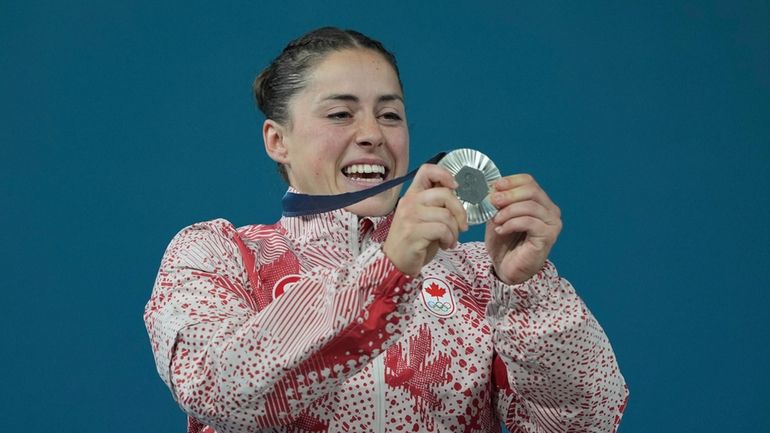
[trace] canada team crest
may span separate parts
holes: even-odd
[[[428,277],[423,280],[421,295],[423,305],[433,314],[440,317],[450,317],[456,310],[456,304],[451,290],[447,284],[441,279],[432,277]]]

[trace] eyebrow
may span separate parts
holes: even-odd
[[[360,102],[360,100],[357,96],[350,94],[333,94],[323,98],[322,101],[334,100],[339,101]],[[386,94],[378,97],[377,102],[386,102],[398,100],[404,103],[403,97],[397,94]]]

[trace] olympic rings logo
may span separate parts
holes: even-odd
[[[432,309],[434,309],[445,313],[451,310],[453,304],[449,303],[445,303],[440,301],[428,301],[428,306]]]

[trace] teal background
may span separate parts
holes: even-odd
[[[767,1],[543,2],[499,1],[477,2],[199,2],[4,1],[0,3],[0,163],[3,356],[0,421],[3,430],[34,432],[183,432],[184,418],[156,373],[141,315],[166,244],[180,228],[197,221],[223,216],[238,225],[277,220],[283,187],[261,147],[260,118],[249,94],[252,79],[292,37],[324,24],[355,28],[382,40],[399,58],[407,98],[414,164],[445,148],[474,147],[490,155],[506,173],[532,172],[563,210],[565,227],[552,256],[563,275],[572,281],[609,334],[632,394],[620,432],[770,432],[769,318],[770,166],[770,5]],[[480,238],[475,229],[465,239]]]

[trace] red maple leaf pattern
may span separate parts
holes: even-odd
[[[425,291],[432,296],[438,298],[442,297],[446,292],[447,291],[443,288],[439,286],[434,282],[432,282],[426,289],[425,287]]]
[[[435,348],[432,342],[431,332],[425,324],[419,328],[418,335],[409,338],[409,353],[404,355],[402,345],[398,344],[386,352],[386,370],[385,381],[391,386],[405,388],[414,399],[415,407],[415,412],[424,413],[430,410],[436,410],[442,403],[431,389],[432,386],[444,384],[449,380],[447,373],[450,363],[450,357],[442,353],[432,356]]]

